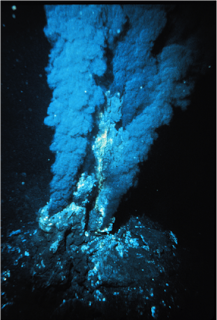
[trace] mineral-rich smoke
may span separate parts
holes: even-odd
[[[158,5],[123,5],[58,5],[53,6],[47,5],[45,9],[47,18],[47,25],[44,30],[47,37],[52,44],[49,65],[46,70],[48,75],[47,80],[50,87],[53,91],[53,97],[48,110],[48,115],[45,119],[45,124],[55,128],[55,135],[50,150],[56,153],[56,160],[52,167],[53,177],[51,184],[50,212],[56,213],[71,202],[84,207],[88,205],[89,210],[87,221],[89,230],[101,229],[107,226],[118,207],[121,198],[136,181],[139,163],[147,159],[149,149],[157,137],[155,129],[170,122],[172,115],[172,105],[185,109],[189,103],[188,99],[194,86],[194,79],[189,71],[192,66],[197,66],[200,46],[196,36],[176,42],[174,36],[156,53],[155,42],[167,24],[166,8]]]

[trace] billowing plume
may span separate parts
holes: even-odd
[[[47,24],[44,31],[52,46],[47,69],[47,81],[53,92],[53,97],[48,109],[48,115],[45,119],[45,124],[56,129],[50,150],[56,153],[56,159],[52,166],[53,178],[51,186],[50,212],[57,212],[73,201],[76,205],[89,207],[87,221],[89,230],[101,229],[107,226],[118,207],[121,198],[131,186],[135,185],[138,174],[138,164],[147,159],[149,149],[157,137],[155,129],[162,125],[168,125],[172,116],[172,106],[180,106],[183,110],[189,105],[189,97],[194,86],[194,79],[189,76],[189,68],[197,64],[198,50],[197,38],[192,37],[177,44],[174,40],[167,43],[156,54],[155,42],[165,27],[167,20],[165,7],[157,5],[123,5],[46,5]]]

